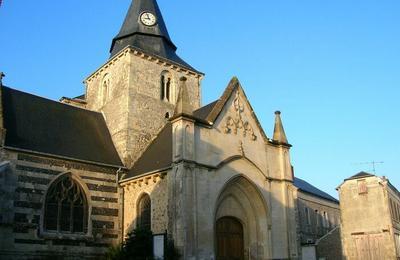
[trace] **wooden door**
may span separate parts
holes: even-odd
[[[368,234],[364,235],[358,235],[353,237],[356,246],[357,252],[357,259],[362,260],[378,260],[385,259],[384,255],[383,236],[380,234]]]
[[[241,223],[236,219],[232,217],[223,217],[217,221],[216,227],[217,255],[217,260],[244,260],[244,248],[243,231],[243,227]]]

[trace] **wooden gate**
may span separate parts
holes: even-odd
[[[242,224],[235,218],[231,217],[223,217],[217,221],[216,227],[217,245],[217,260],[244,260],[244,249],[243,228]]]

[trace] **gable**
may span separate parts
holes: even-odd
[[[6,130],[5,146],[9,148],[13,148],[87,161],[118,166],[123,166],[112,141],[110,134],[102,114],[53,101],[9,88],[3,86],[2,90],[4,121],[4,126]]]
[[[260,123],[237,78],[233,78],[221,97],[213,107],[206,120],[213,123],[215,127],[218,127],[219,129],[227,134],[232,134],[236,135],[240,134],[244,137],[248,137],[254,141],[260,138],[265,141],[269,140]]]

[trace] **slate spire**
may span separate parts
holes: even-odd
[[[276,115],[275,120],[275,125],[274,130],[273,141],[274,141],[280,144],[289,144],[284,130],[283,125],[281,118],[281,113],[280,111],[276,111],[275,114]]]
[[[127,46],[131,46],[151,55],[157,56],[168,60],[176,64],[195,71],[190,65],[177,56],[176,52],[177,48],[172,41],[169,35],[167,28],[156,0],[133,0],[118,35],[113,39],[110,51],[112,57]],[[151,21],[148,17],[155,18]]]

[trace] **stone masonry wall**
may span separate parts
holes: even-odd
[[[0,254],[4,259],[39,258],[47,256],[92,257],[103,253],[110,245],[118,243],[121,238],[120,214],[121,210],[120,192],[116,183],[116,169],[56,159],[35,156],[27,154],[6,151],[6,155],[1,160],[10,162],[10,170],[1,172],[4,185],[0,185],[0,192],[8,194],[6,200],[1,200],[0,208],[9,210],[0,212]],[[80,180],[89,205],[88,230],[87,234],[73,234],[55,233],[58,235],[43,232],[44,205],[46,191],[49,187],[50,183],[64,173],[70,173]]]
[[[340,230],[339,226],[325,236],[319,240],[316,246],[316,251],[318,259],[333,260],[343,260],[342,249],[340,231]]]
[[[127,90],[130,61],[128,54],[124,53],[112,61],[103,66],[93,75],[85,81],[86,85],[86,92],[87,108],[95,111],[102,112],[104,116],[115,146],[121,158],[127,158],[128,120],[128,88]],[[104,100],[104,88],[105,80],[108,88],[107,97]]]
[[[386,190],[387,188],[385,179],[374,176],[372,177],[347,180],[339,187],[340,200],[341,202],[341,228],[343,251],[345,258],[349,260],[353,260],[366,258],[370,255],[374,255],[375,259],[396,259],[396,252],[394,238],[392,231],[392,222],[390,212],[388,196]]]
[[[178,86],[179,78],[183,76],[187,78],[187,85],[191,102],[195,110],[200,107],[200,83],[202,75],[190,72],[128,48],[118,56],[108,62],[86,80],[88,109],[103,112],[117,150],[125,165],[129,167],[138,159],[151,140],[153,140],[167,121],[173,114],[175,105],[179,90]],[[172,78],[170,102],[161,100],[161,75],[166,73]],[[108,86],[108,97],[104,103],[104,83]]]
[[[156,174],[147,176],[122,184],[124,192],[124,222],[123,226],[124,238],[130,232],[136,228],[137,224],[137,207],[139,200],[144,194],[149,194],[151,201],[151,229],[154,234],[166,233],[168,217],[167,213],[168,201],[168,193],[167,180],[164,175]]]
[[[297,206],[298,208],[298,216],[300,236],[300,244],[307,244],[314,243],[320,238],[336,227],[340,225],[340,213],[339,204],[334,203],[299,191],[298,194]],[[324,212],[326,213],[328,218],[328,222],[323,223],[323,216]],[[309,216],[307,216],[306,210],[307,208]]]

